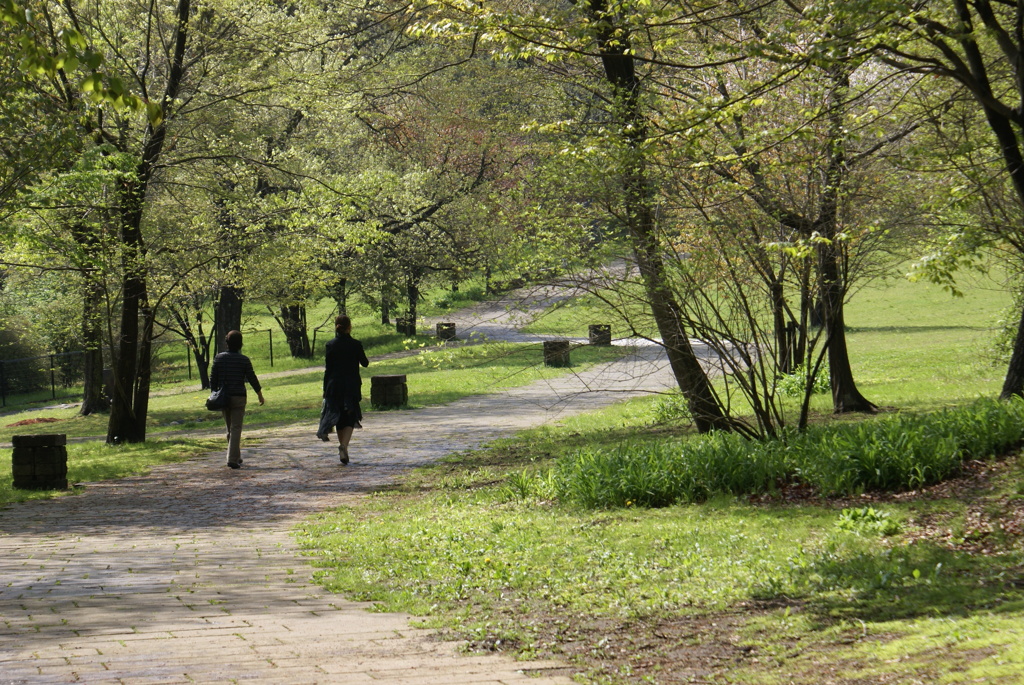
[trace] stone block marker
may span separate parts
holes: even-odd
[[[589,344],[596,346],[610,346],[612,341],[611,334],[611,326],[606,324],[593,324],[589,326]]]
[[[436,323],[436,337],[443,341],[456,340],[456,324],[448,322]]]
[[[66,434],[46,434],[44,435],[16,435],[12,437],[12,466],[13,484],[14,488],[42,490],[68,489],[66,438]]]
[[[544,341],[543,345],[544,355],[544,362],[546,366],[559,367],[566,367],[570,365],[570,341],[566,340],[554,340],[552,341]]]
[[[394,375],[379,375],[371,377],[371,391],[370,400],[372,406],[385,408],[406,406],[408,402],[407,378],[405,374],[396,374]]]

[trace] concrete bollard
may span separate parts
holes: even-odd
[[[12,437],[13,450],[12,455],[12,466],[13,484],[15,488],[39,490],[68,489],[66,438],[66,434],[47,434],[45,435],[16,435]]]
[[[612,341],[611,336],[611,329],[610,325],[604,324],[593,324],[589,326],[589,344],[596,346],[610,346]]]
[[[371,388],[370,401],[372,406],[380,408],[393,408],[405,406],[408,402],[407,378],[405,374],[397,374],[393,375],[380,375],[371,377]]]
[[[445,322],[436,324],[436,337],[440,340],[445,341],[456,340],[456,323]]]
[[[559,367],[566,367],[570,365],[570,342],[567,340],[555,340],[553,341],[544,341],[543,345],[544,355],[544,362],[546,366]]]

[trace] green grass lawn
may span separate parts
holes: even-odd
[[[656,509],[581,510],[544,498],[532,484],[560,456],[587,446],[610,447],[639,440],[679,439],[688,429],[663,420],[662,398],[642,398],[541,428],[418,472],[400,491],[384,493],[308,521],[298,533],[326,587],[392,610],[413,612],[426,624],[470,641],[471,648],[568,659],[580,670],[584,682],[890,683],[1022,683],[1024,670],[1024,462],[1017,454],[987,465],[970,465],[964,477],[922,493],[870,494],[830,502],[792,492],[753,498],[718,497],[707,503]],[[848,307],[850,349],[857,381],[866,397],[887,408],[927,411],[999,393],[1003,369],[990,355],[996,323],[1009,298],[981,280],[957,300],[932,285],[893,281],[859,291]],[[602,321],[600,311],[588,303],[554,309],[534,330],[583,336],[586,322]],[[829,412],[824,396],[816,408]]]
[[[863,393],[878,404],[900,408],[933,408],[999,393],[1005,372],[1005,361],[995,359],[992,349],[1001,316],[1011,302],[1008,294],[997,289],[991,277],[967,274],[963,297],[954,297],[933,284],[892,281],[867,288],[855,294],[847,308],[848,342],[854,374]]]

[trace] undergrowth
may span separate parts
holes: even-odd
[[[922,488],[956,475],[965,459],[988,459],[1007,452],[1024,438],[1024,401],[979,400],[969,405],[925,414],[898,414],[855,423],[839,423],[813,427],[805,433],[789,434],[777,440],[752,441],[733,434],[714,434],[697,439],[625,444],[613,448],[585,447],[560,458],[550,470],[532,474],[517,474],[509,479],[507,490],[511,498],[550,498],[587,508],[611,508],[629,506],[658,507],[705,501],[716,495],[749,495],[769,493],[788,485],[808,486],[824,497],[845,496],[871,491],[902,491]]]

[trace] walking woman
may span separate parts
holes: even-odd
[[[335,318],[336,337],[327,342],[325,350],[325,369],[323,385],[323,396],[324,400],[317,437],[326,442],[331,431],[336,425],[339,439],[339,454],[341,463],[347,465],[349,461],[348,447],[354,428],[361,428],[361,379],[359,367],[367,367],[369,363],[361,342],[351,337],[352,321],[347,315],[341,315]]]
[[[227,467],[238,470],[243,462],[240,452],[240,440],[247,399],[245,384],[249,383],[257,395],[260,405],[266,403],[260,385],[249,358],[240,352],[243,342],[242,334],[236,330],[231,330],[225,337],[227,351],[219,353],[214,359],[210,379],[211,389],[216,390],[223,386],[229,396],[229,405],[223,412],[227,430],[228,445],[227,454]]]

